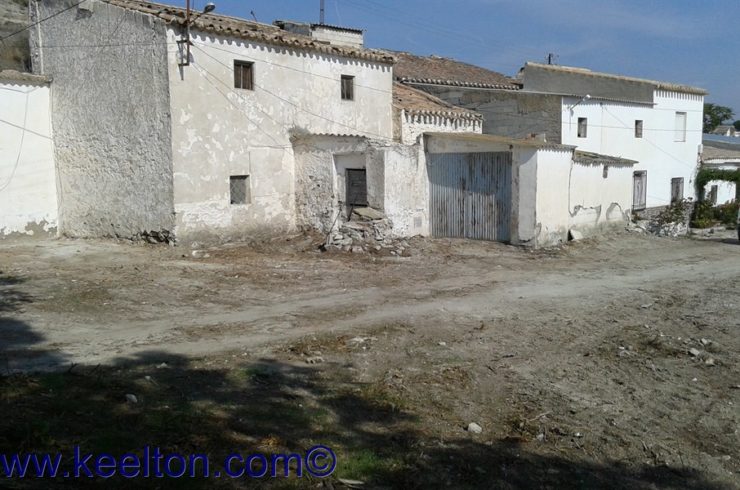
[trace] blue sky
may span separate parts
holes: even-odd
[[[596,70],[699,86],[710,91],[709,101],[732,107],[740,120],[740,38],[737,27],[740,16],[740,1],[736,0],[385,0],[326,0],[326,21],[330,23],[366,29],[366,46],[452,57],[511,75],[515,74],[525,61],[543,61],[549,51],[558,54],[558,64],[584,67]],[[249,18],[252,10],[260,22],[270,23],[276,19],[284,19],[318,22],[320,0],[216,0],[218,13]],[[185,0],[159,0],[165,3],[184,5]],[[201,9],[207,0],[194,0]]]

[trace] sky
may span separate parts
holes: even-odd
[[[740,120],[740,37],[736,28],[740,20],[740,0],[403,0],[326,0],[326,23],[365,29],[367,47],[407,51],[417,54],[445,56],[478,65],[512,76],[528,61],[544,61],[548,53],[555,53],[555,63],[601,71],[702,87],[710,92],[707,101],[732,108]],[[251,11],[260,22],[270,23],[277,18],[318,23],[320,0],[215,0],[217,13],[252,19]],[[186,0],[158,0],[172,5],[184,5]],[[197,7],[202,8],[207,0],[194,0]]]

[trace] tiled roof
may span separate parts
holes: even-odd
[[[726,134],[729,130],[729,132],[734,134],[735,130],[734,126],[726,125],[720,125],[715,128],[712,132],[712,134]]]
[[[324,53],[330,55],[362,59],[390,64],[394,62],[394,57],[389,53],[384,51],[333,45],[314,41],[310,37],[287,32],[276,26],[255,22],[239,18],[213,14],[214,13],[203,14],[197,11],[191,11],[191,28],[201,31],[209,32],[222,36],[247,39],[274,45],[285,46],[304,50]],[[154,16],[169,24],[185,25],[186,19],[186,9],[161,4],[137,0],[102,0],[109,4]]]
[[[451,139],[475,142],[501,144],[522,147],[534,148],[543,150],[574,151],[576,147],[574,146],[548,142],[533,138],[527,139],[519,139],[502,136],[487,134],[467,133],[426,132],[424,136],[443,139]]]
[[[631,166],[638,163],[637,161],[613,156],[577,150],[574,153],[574,162],[586,165],[602,165],[600,164],[618,166]]]
[[[700,95],[707,95],[707,91],[701,88],[678,84],[612,74],[600,72],[595,72],[585,68],[564,66],[560,65],[553,65],[531,62],[526,62],[524,69],[528,66],[532,66],[537,68],[598,78],[604,78],[634,82],[639,82],[648,83],[654,85],[656,89],[661,90],[686,93]]]
[[[393,89],[393,102],[395,106],[402,109],[411,114],[430,115],[445,117],[452,119],[483,120],[482,115],[474,111],[455,106],[429,94],[398,82],[394,82]]]
[[[507,89],[515,90],[520,88],[521,84],[516,81],[497,72],[473,65],[451,59],[434,56],[422,57],[403,52],[394,52],[396,63],[394,67],[394,74],[397,80],[409,83],[419,83],[484,88]]]
[[[733,144],[718,143],[714,144],[705,140],[703,143],[702,160],[705,162],[712,160],[736,160],[740,159],[740,144],[733,145]]]

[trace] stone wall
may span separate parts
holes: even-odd
[[[556,95],[537,94],[506,90],[491,90],[435,85],[414,85],[414,87],[425,91],[449,103],[481,113],[484,119],[482,133],[517,138],[525,138],[533,134],[545,134],[548,142],[559,143],[561,138],[560,114],[561,110],[561,97]]]
[[[94,0],[90,0],[39,24],[36,32],[31,34],[34,72],[53,77],[52,118],[60,193],[60,231],[66,235],[84,237],[110,236],[132,237],[173,230],[172,153],[165,28],[164,24],[144,15],[125,10]],[[32,4],[31,21],[38,21],[73,5],[76,0],[41,0]],[[102,41],[111,46],[100,47]]]
[[[9,69],[12,70],[25,71],[30,70],[29,30],[24,30],[4,40],[0,49],[0,71]],[[0,4],[0,39],[21,30],[29,24],[28,5],[28,0],[3,0]]]

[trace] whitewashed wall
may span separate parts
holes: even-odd
[[[734,182],[720,181],[709,181],[705,187],[705,196],[708,196],[710,191],[713,186],[717,185],[717,197],[716,204],[719,205],[730,203],[735,201],[736,195],[736,185]]]
[[[603,227],[622,225],[626,224],[631,214],[632,200],[632,189],[633,167],[629,165],[608,165],[605,173],[604,164],[585,164],[574,162],[572,168],[570,176],[570,188],[568,209],[570,217],[570,228],[575,228],[586,236],[596,233]]]
[[[44,83],[34,83],[4,79],[0,76],[0,168],[0,237],[17,234],[33,235],[56,232],[58,215],[57,190],[50,113],[50,87]]]
[[[536,246],[543,246],[555,245],[567,241],[570,222],[568,210],[569,192],[569,177],[573,154],[572,150],[544,148],[537,151],[536,196]]]
[[[697,170],[699,149],[702,132],[703,96],[657,91],[654,97],[655,105],[623,103],[563,97],[562,118],[562,143],[577,146],[582,150],[630,159],[638,161],[632,171],[647,170],[647,208],[671,204],[671,178],[684,177],[684,197],[696,198],[694,179]],[[675,141],[675,113],[678,111],[687,113],[686,141],[680,142]],[[587,138],[578,138],[577,131],[579,117],[586,117],[588,121]],[[634,130],[635,120],[643,120],[643,138],[636,138]]]
[[[385,213],[391,219],[393,226],[393,233],[398,236],[407,237],[419,235],[429,236],[429,180],[422,140],[415,145],[390,145],[384,151],[385,169]]]
[[[401,142],[405,144],[412,145],[418,143],[420,136],[427,132],[464,133],[471,133],[482,134],[482,121],[463,119],[454,119],[438,115],[411,114],[404,110],[400,111],[401,135]]]
[[[391,141],[392,135],[392,74],[390,65],[292,50],[236,39],[225,40],[194,33],[191,66],[178,68],[179,53],[174,43],[178,36],[169,29],[170,50],[169,54],[174,170],[174,194],[177,239],[196,239],[201,235],[217,235],[221,239],[249,238],[291,230],[296,226],[295,180],[294,159],[290,135],[306,133],[350,134]],[[229,175],[250,175],[252,202],[245,205],[231,205],[229,199]],[[233,63],[235,59],[254,62],[254,90],[235,89],[233,85]],[[342,74],[355,76],[354,101],[341,100],[340,78]]]
[[[736,185],[735,183],[726,181],[709,181],[704,188],[705,196],[708,196],[712,186],[717,185],[717,205],[725,204],[730,202],[734,202],[737,196]],[[727,163],[712,162],[709,166],[712,168],[720,170],[736,170],[740,168],[740,160],[736,159],[732,159],[730,160],[725,160]]]

